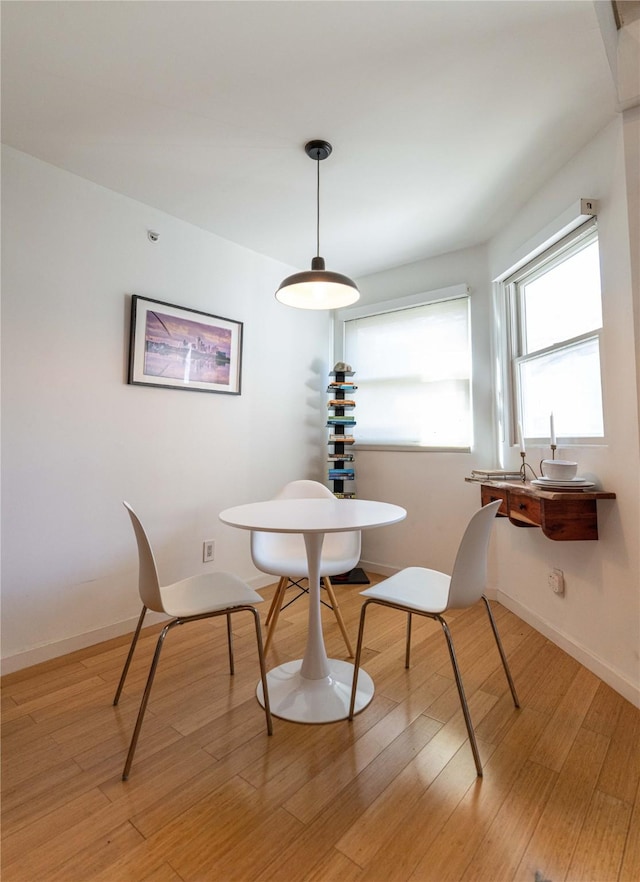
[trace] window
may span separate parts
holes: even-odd
[[[535,441],[549,439],[550,413],[554,415],[556,435],[566,441],[577,442],[604,437],[600,365],[600,335],[602,315],[597,227],[595,219],[585,224],[539,256],[505,281],[511,312],[511,347],[514,412],[522,424],[525,437]]]
[[[344,331],[344,360],[355,367],[358,392],[356,439],[358,444],[428,448],[470,449],[472,437],[471,396],[471,362],[469,302],[466,286],[457,286],[453,289],[459,296],[424,303],[425,295],[376,305],[343,310],[339,315]]]

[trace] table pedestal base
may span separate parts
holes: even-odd
[[[267,678],[271,711],[274,716],[295,722],[306,723],[327,723],[347,719],[348,715],[354,671],[354,664],[336,659],[328,659],[329,676],[314,681],[301,676],[300,671],[303,660],[299,659],[276,667],[267,673]],[[372,679],[364,670],[360,669],[355,704],[355,714],[364,709],[372,700],[374,693],[374,685]],[[258,700],[264,707],[262,683],[259,683],[256,692]]]

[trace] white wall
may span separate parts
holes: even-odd
[[[636,344],[636,351],[640,353],[640,103],[623,113],[625,154],[627,181],[627,195],[629,222],[629,236],[631,256],[631,272],[633,296],[634,320],[634,332]],[[636,358],[636,380],[638,389],[640,392],[640,358]]]
[[[475,446],[471,454],[357,452],[358,495],[379,498],[405,506],[410,514],[404,523],[364,534],[363,559],[392,568],[414,564],[450,569],[465,522],[479,503],[479,488],[463,481],[473,467],[496,465],[498,453],[492,398],[492,362],[491,281],[511,266],[519,249],[584,196],[598,199],[604,318],[602,355],[607,446],[563,449],[561,453],[580,462],[580,473],[594,475],[604,488],[617,492],[617,500],[598,503],[600,540],[589,542],[553,542],[536,530],[519,530],[503,519],[496,522],[491,579],[499,599],[560,645],[633,702],[640,704],[640,445],[638,435],[638,398],[627,190],[635,194],[639,182],[625,168],[621,117],[588,145],[523,208],[488,246],[446,255],[359,280],[364,302],[375,302],[465,281],[472,287]],[[566,596],[558,597],[547,587],[547,572],[556,566],[565,572]],[[508,447],[506,465],[520,465],[517,449]],[[545,451],[531,449],[528,458],[536,465]]]
[[[325,465],[320,440],[324,431],[330,332],[329,315],[285,308],[274,300],[274,289],[292,269],[9,148],[3,148],[2,181],[3,380],[2,515],[2,671],[10,671],[125,631],[139,612],[136,551],[130,524],[120,501],[126,499],[137,509],[155,545],[162,577],[169,581],[206,569],[229,569],[250,580],[257,576],[248,554],[248,534],[222,525],[217,516],[224,507],[270,496],[289,479],[308,477],[323,480]],[[242,395],[231,396],[129,386],[126,382],[130,297],[133,293],[190,307],[244,322]],[[216,539],[216,562],[202,565],[202,541]],[[161,233],[157,245],[147,241],[147,228]]]

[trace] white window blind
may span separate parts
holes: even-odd
[[[344,321],[344,357],[355,369],[358,388],[356,443],[446,448],[470,448],[472,439],[469,298],[465,296]]]

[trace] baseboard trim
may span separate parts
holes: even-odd
[[[1,662],[1,672],[2,676],[78,651],[134,631],[140,614],[136,617],[58,641],[38,646],[3,658]],[[167,618],[158,613],[148,612],[145,618],[145,627],[162,621]]]
[[[640,707],[640,686],[633,683],[585,647],[522,604],[498,589],[487,591],[487,596],[496,600],[551,641],[610,686],[636,707]],[[136,617],[62,640],[32,648],[1,659],[1,672],[2,676],[30,667],[132,632],[137,624],[138,616]],[[399,571],[400,567],[392,567],[368,561],[361,561],[360,565],[365,571],[389,577]],[[273,576],[259,575],[247,580],[248,584],[257,591],[273,583]],[[162,621],[166,618],[158,613],[149,612],[145,620],[145,625],[151,625]]]
[[[132,618],[97,629],[50,643],[34,647],[3,658],[0,663],[0,675],[4,676],[71,653],[75,651],[87,648],[134,631],[140,614]],[[260,575],[245,581],[256,591],[274,583],[274,577]],[[146,627],[168,619],[160,613],[148,612],[144,623]]]
[[[542,618],[518,601],[510,597],[499,589],[491,593],[500,604],[504,606],[560,648],[594,674],[635,706],[640,708],[640,685],[633,683],[586,647],[577,642],[569,635],[559,630],[550,622]]]
[[[373,574],[388,577],[398,572],[403,567],[391,567],[378,563],[373,563],[375,562],[361,560],[358,565],[368,574]]]

